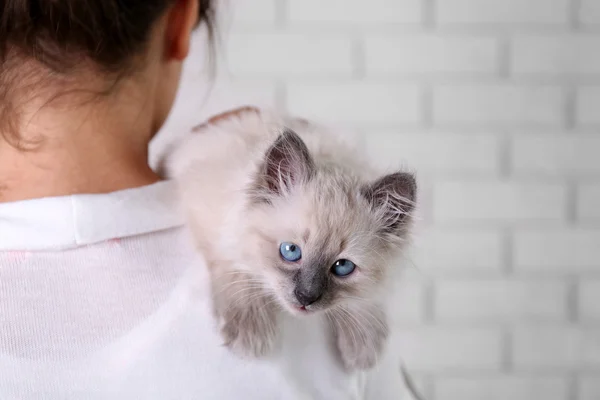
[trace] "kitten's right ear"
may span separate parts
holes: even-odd
[[[412,174],[404,172],[399,172],[393,174],[387,175],[379,179],[373,183],[363,188],[362,193],[374,209],[382,213],[383,230],[387,233],[396,234],[400,233],[408,220],[415,206],[417,190],[417,184],[415,178]]]
[[[314,173],[315,167],[314,162],[305,143],[302,140],[293,130],[286,129],[277,139],[266,152],[262,170],[262,187],[270,193],[280,195],[290,190],[294,185],[304,181],[308,181]]]

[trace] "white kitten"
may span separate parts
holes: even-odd
[[[297,120],[286,120],[264,112],[249,111],[206,126],[186,139],[173,155],[171,169],[179,184],[197,245],[206,257],[212,276],[215,311],[221,323],[221,332],[227,345],[239,354],[262,356],[272,348],[277,332],[278,313],[286,311],[300,318],[309,313],[323,312],[328,314],[342,361],[348,369],[373,367],[389,332],[384,307],[386,300],[386,280],[407,239],[416,193],[416,183],[412,175],[402,172],[379,176],[353,151],[336,137],[308,123]]]

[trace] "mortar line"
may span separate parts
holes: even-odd
[[[421,86],[420,94],[421,116],[422,127],[426,129],[430,129],[435,125],[433,107],[434,109],[433,98],[433,89],[431,85],[423,83]]]
[[[505,327],[502,332],[501,351],[501,369],[503,372],[508,373],[512,371],[513,367],[512,347],[513,345],[512,334],[509,328]]]
[[[572,373],[568,378],[567,398],[570,400],[579,400],[579,389],[578,385],[579,379],[580,378],[577,373]]]
[[[422,26],[426,29],[434,29],[436,25],[435,14],[436,0],[422,0],[422,5],[421,9],[422,15]]]
[[[278,80],[275,85],[275,109],[281,112],[285,113],[289,113],[290,111],[287,106],[287,87],[285,82],[281,80]]]
[[[566,192],[565,211],[565,217],[567,221],[570,225],[576,225],[577,221],[578,209],[578,195],[577,184],[574,180],[569,180],[566,184],[567,188]]]
[[[289,20],[288,15],[289,7],[288,0],[271,0],[275,2],[275,26],[279,28],[284,28],[289,24]]]
[[[577,111],[577,96],[576,89],[573,85],[569,85],[563,89],[564,91],[565,104],[564,104],[565,128],[569,130],[575,129],[577,122],[576,109]]]
[[[579,283],[576,278],[574,278],[568,282],[567,293],[566,305],[567,309],[567,320],[571,323],[576,323],[580,320],[579,309]]]
[[[367,72],[366,69],[366,51],[364,39],[358,32],[357,34],[353,35],[351,47],[351,57],[353,69],[352,70],[352,75],[353,79],[360,80],[365,80]]]
[[[500,77],[506,79],[510,77],[511,67],[511,51],[510,53],[511,45],[511,37],[504,36],[499,38],[498,47],[498,72]]]
[[[502,232],[502,263],[504,275],[509,276],[514,275],[514,233],[512,228],[504,228]]]
[[[498,148],[499,156],[498,166],[499,170],[500,178],[507,179],[509,178],[512,172],[512,168],[511,163],[512,159],[511,144],[512,146],[513,137],[511,133],[507,132],[500,132],[495,134],[498,136],[499,144],[499,150]]]
[[[581,0],[571,0],[568,12],[569,14],[569,25],[572,30],[579,30],[581,27],[580,14],[582,5]]]

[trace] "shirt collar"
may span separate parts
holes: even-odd
[[[183,225],[184,219],[177,198],[176,184],[172,181],[162,181],[151,185],[104,194],[86,194],[44,198],[0,204],[0,250],[55,250],[87,245],[115,238],[120,238],[163,230]]]

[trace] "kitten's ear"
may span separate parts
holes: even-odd
[[[315,168],[314,162],[305,143],[302,140],[293,130],[286,129],[277,139],[268,150],[265,155],[263,170],[264,187],[270,192],[276,194],[281,194],[287,191],[294,185],[300,182],[309,180],[313,175]]]
[[[383,224],[383,228],[386,233],[396,234],[401,232],[415,206],[417,187],[415,178],[411,173],[399,172],[393,174],[387,175],[362,189],[362,194],[376,211],[381,214]]]

